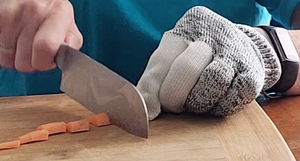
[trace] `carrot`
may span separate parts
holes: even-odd
[[[43,129],[41,130],[37,130],[24,135],[18,138],[18,140],[22,141],[21,142],[20,144],[24,144],[38,141],[44,141],[48,140],[49,135],[49,131],[47,129]]]
[[[8,142],[0,143],[0,150],[13,149],[19,148],[21,143],[21,141],[19,140],[15,140],[17,141],[12,141]]]
[[[98,113],[100,114],[91,115],[88,119],[90,124],[92,124],[92,125],[100,127],[101,126],[109,125],[111,124],[110,121],[109,117],[107,113]]]
[[[64,122],[55,122],[53,123],[49,123],[41,125],[37,127],[37,130],[47,129],[49,131],[49,135],[54,134],[62,133],[66,132],[66,123]]]
[[[88,131],[89,129],[89,124],[88,119],[84,119],[80,120],[67,123],[66,128],[67,126],[67,131],[71,133],[81,132]]]

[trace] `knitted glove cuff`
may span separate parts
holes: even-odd
[[[264,85],[262,90],[264,91],[272,87],[279,79],[281,75],[282,70],[281,69],[281,65],[278,57],[275,51],[271,45],[269,44],[268,40],[257,31],[253,28],[245,25],[237,24],[236,23],[236,27],[246,34],[253,42],[256,45],[262,56],[265,69],[265,74]]]

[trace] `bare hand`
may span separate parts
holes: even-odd
[[[72,47],[77,49],[81,48],[83,40],[82,36],[75,23],[74,18],[73,8],[71,4],[68,0],[0,0],[0,66],[6,68],[14,68],[20,72],[43,71],[52,69],[56,67],[54,61],[58,48],[62,43],[66,43]]]

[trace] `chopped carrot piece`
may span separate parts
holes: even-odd
[[[0,150],[13,149],[19,148],[21,143],[21,141],[19,140],[15,140],[17,141],[12,141],[8,142],[0,143]]]
[[[100,127],[101,126],[109,125],[111,124],[110,121],[109,117],[107,113],[101,113],[93,115],[88,118],[90,124],[92,124],[92,125]]]
[[[47,129],[43,129],[41,130],[37,130],[24,135],[18,138],[18,140],[22,141],[21,142],[20,144],[24,144],[38,141],[44,141],[48,140],[49,135],[49,131]]]
[[[53,123],[44,124],[39,126],[38,126],[37,130],[47,129],[49,131],[49,135],[54,134],[62,133],[66,132],[66,123],[64,122],[55,122]]]
[[[88,131],[89,129],[89,124],[88,119],[82,119],[84,120],[80,120],[67,123],[67,131],[71,133],[81,132]]]

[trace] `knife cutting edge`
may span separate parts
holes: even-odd
[[[58,51],[58,54],[56,58],[57,67],[62,71],[62,77],[60,89],[73,99],[95,114],[105,112],[108,114],[113,124],[134,135],[145,138],[148,138],[149,128],[148,112],[147,111],[146,104],[142,96],[135,86],[125,79],[100,63],[97,62],[85,54],[66,45],[61,45]]]

